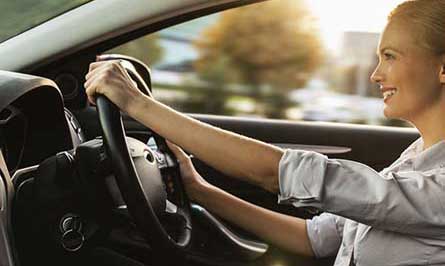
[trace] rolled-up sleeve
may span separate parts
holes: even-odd
[[[335,215],[328,213],[323,213],[322,215],[316,216],[311,219],[306,220],[307,229],[307,233],[309,238],[312,249],[316,258],[322,258],[336,255],[338,251],[341,244],[345,219],[345,218]]]
[[[295,150],[286,150],[286,151],[280,161],[279,170],[279,191],[278,202],[284,204],[288,203],[298,207],[316,207],[321,209],[321,199],[324,179],[327,161],[326,157],[318,153]]]
[[[329,159],[325,156],[315,152],[295,150],[286,150],[280,162],[279,169],[279,185],[280,191],[278,199],[279,203],[291,204],[297,207],[314,207],[365,224],[381,229],[427,237],[445,239],[445,207],[444,187],[445,173],[442,168],[427,172],[412,171],[392,172],[382,175],[366,165],[352,161]]]

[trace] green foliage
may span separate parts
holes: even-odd
[[[0,42],[14,36],[68,10],[90,1],[91,0],[18,0],[14,1],[10,0],[0,1]]]

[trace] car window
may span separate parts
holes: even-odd
[[[0,1],[0,43],[8,39],[42,23],[52,18],[76,7],[92,0],[27,0],[9,1]]]
[[[403,0],[336,1],[314,0],[309,1],[287,0],[273,0],[211,15],[168,28],[115,48],[108,52],[125,54],[139,58],[151,67],[155,97],[181,111],[195,113],[274,118],[296,120],[322,121],[401,126],[410,126],[402,122],[383,118],[383,100],[377,85],[370,82],[369,78],[377,63],[376,50],[380,34],[386,22],[386,14]]]

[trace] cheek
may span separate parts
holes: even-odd
[[[403,112],[407,112],[412,113],[422,112],[434,105],[440,98],[440,83],[436,82],[437,77],[434,77],[433,72],[418,71],[414,71],[406,70],[404,78],[402,82],[402,88],[400,94],[398,105],[398,109]]]
[[[402,64],[397,64],[397,66],[392,65],[388,69],[388,71],[391,71],[396,83],[395,85],[400,88],[400,95],[404,97],[416,96],[416,94],[421,93],[424,84],[425,78],[425,74],[423,69],[417,68],[415,62],[405,61],[407,62],[399,62]]]
[[[394,75],[394,70],[393,72],[394,67],[393,64],[388,64],[386,67],[386,71],[388,74],[389,75]]]
[[[401,67],[401,71],[403,71],[403,80],[405,84],[417,89],[417,93],[422,94],[418,96],[433,94],[437,93],[440,87],[440,83],[439,76],[440,70],[437,69],[437,64],[426,59],[422,60],[421,59],[417,60],[411,59],[413,60],[407,60]]]

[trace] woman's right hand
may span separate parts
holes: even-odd
[[[172,142],[166,141],[168,146],[175,156],[179,164],[180,168],[181,177],[187,193],[192,200],[196,200],[195,193],[199,193],[200,189],[211,186],[196,170],[194,167],[190,157],[178,146]]]

